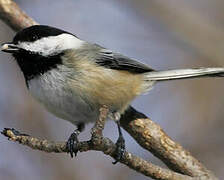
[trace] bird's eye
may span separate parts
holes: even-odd
[[[17,41],[13,41],[14,46],[15,45],[18,45],[19,42]]]
[[[34,41],[38,40],[38,36],[37,35],[33,35],[32,37],[32,41]]]

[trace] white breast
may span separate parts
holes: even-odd
[[[79,96],[75,92],[75,90],[68,89],[67,82],[67,78],[71,75],[69,69],[61,65],[57,67],[59,68],[55,68],[33,79],[28,82],[30,92],[34,98],[35,98],[46,107],[48,111],[52,113],[58,117],[69,121],[75,124],[82,122],[87,122],[96,120],[97,116],[97,113],[91,109],[89,105]]]

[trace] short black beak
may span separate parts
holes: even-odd
[[[3,43],[1,46],[0,50],[4,52],[10,53],[14,53],[18,52],[20,48],[16,45],[12,43]]]

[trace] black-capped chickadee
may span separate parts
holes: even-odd
[[[156,71],[148,66],[120,54],[111,51],[96,44],[92,44],[81,40],[71,33],[49,26],[39,25],[35,25],[18,32],[11,43],[3,43],[1,50],[12,54],[24,75],[27,86],[31,94],[52,113],[58,117],[70,121],[78,127],[71,135],[67,143],[68,150],[72,156],[77,153],[74,147],[78,141],[77,136],[84,128],[84,123],[96,121],[99,115],[99,110],[101,106],[106,105],[109,109],[110,118],[116,121],[118,126],[119,134],[117,145],[117,162],[121,159],[125,150],[124,141],[121,133],[119,121],[120,117],[127,109],[134,98],[150,90],[155,82],[168,80],[207,76],[223,76],[224,72],[224,68],[211,68],[183,69],[163,71]]]

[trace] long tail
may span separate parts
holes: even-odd
[[[224,78],[224,68],[199,68],[195,69],[179,69],[175,70],[159,71],[154,71],[145,73],[145,80],[148,81],[161,81],[170,80],[181,79],[199,77],[221,77],[223,76]]]

